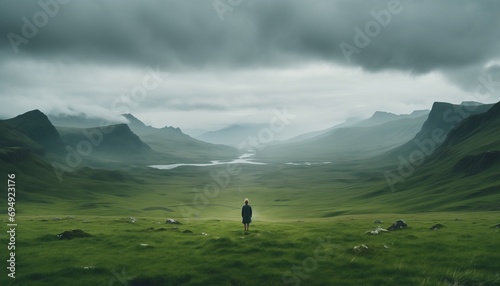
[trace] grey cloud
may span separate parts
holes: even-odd
[[[27,43],[19,46],[20,53],[16,56],[6,35],[11,32],[21,35],[22,17],[30,19],[40,8],[36,1],[3,1],[0,5],[2,16],[0,32],[3,36],[0,45],[1,54],[5,57],[24,56],[137,65],[143,66],[161,64],[165,69],[230,68],[276,67],[302,64],[312,61],[325,61],[340,64],[348,64],[339,45],[343,42],[354,45],[355,27],[365,30],[365,25],[374,19],[370,12],[387,9],[388,1],[287,1],[283,0],[269,1],[245,1],[231,12],[224,13],[224,21],[220,21],[211,1],[95,1],[73,1],[59,7],[59,11],[39,33]],[[499,57],[500,1],[407,1],[401,0],[401,13],[393,14],[387,27],[382,27],[379,34],[358,54],[353,54],[350,63],[371,71],[387,69],[405,70],[415,73],[425,73],[430,71],[472,67],[479,69],[489,60]]]
[[[500,81],[498,66],[500,58],[500,1],[491,0],[479,1],[451,0],[433,1],[401,0],[401,13],[391,15],[390,23],[370,39],[370,43],[346,60],[340,44],[345,43],[355,46],[356,27],[365,32],[366,25],[375,20],[371,12],[386,10],[390,1],[312,0],[245,0],[220,20],[211,0],[77,1],[58,6],[59,11],[24,44],[20,44],[16,55],[9,39],[9,32],[23,37],[23,17],[33,23],[33,16],[43,10],[38,3],[57,3],[65,0],[0,1],[0,106],[10,106],[0,111],[0,116],[13,116],[29,109],[38,108],[55,112],[102,114],[113,112],[112,103],[142,81],[145,67],[159,67],[168,77],[160,88],[150,92],[145,100],[130,105],[130,113],[151,114],[148,118],[153,122],[153,116],[165,116],[161,124],[181,124],[183,120],[194,120],[198,113],[209,114],[217,124],[234,119],[233,112],[253,114],[285,104],[305,118],[319,117],[307,122],[320,122],[325,129],[332,122],[351,116],[369,115],[374,109],[407,112],[416,109],[429,108],[434,100],[458,102],[477,87],[483,74],[490,74]],[[463,90],[443,84],[441,75]],[[333,70],[321,71],[323,65]],[[407,74],[416,76],[411,82]],[[499,95],[500,86],[494,86]]]

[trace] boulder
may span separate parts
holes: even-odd
[[[379,227],[376,228],[376,229],[369,231],[365,232],[368,234],[372,235],[376,235],[382,232],[388,232],[388,230],[384,229],[379,226]]]
[[[438,223],[438,224],[433,225],[430,229],[431,230],[436,230],[440,229],[444,227],[444,225]]]
[[[500,223],[496,225],[491,227],[492,228],[500,228]]]
[[[93,236],[89,234],[80,229],[76,229],[69,231],[65,231],[59,234],[57,234],[57,238],[61,240],[65,240],[63,239],[69,240],[75,238],[82,238],[89,237]]]
[[[166,223],[169,224],[181,224],[181,223],[173,219],[170,219],[170,218],[166,220]]]
[[[400,230],[408,227],[405,221],[401,219],[396,221],[388,228],[389,231]]]

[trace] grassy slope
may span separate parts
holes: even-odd
[[[500,172],[499,174],[500,161],[492,162],[492,165],[485,167],[477,173],[472,175],[467,173],[454,171],[455,167],[465,157],[473,155],[480,157],[483,152],[500,150],[500,106],[498,104],[486,113],[473,116],[465,120],[451,132],[448,138],[436,152],[428,158],[422,166],[416,166],[414,173],[403,182],[398,184],[397,189],[399,194],[394,194],[394,201],[405,193],[413,198],[407,207],[411,209],[456,210],[471,209],[478,210],[500,210],[499,200],[500,196]]]

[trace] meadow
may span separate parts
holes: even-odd
[[[500,285],[498,241],[500,234],[498,228],[490,228],[498,222],[498,213],[430,213],[426,214],[405,214],[352,215],[321,219],[254,221],[248,233],[243,232],[240,222],[236,220],[194,219],[181,220],[181,225],[166,224],[164,217],[137,217],[134,223],[128,217],[90,216],[61,217],[60,220],[43,216],[22,216],[18,218],[17,270],[15,281],[2,275],[2,285]],[[372,235],[364,233],[376,227],[375,218],[383,221],[384,228],[399,218],[404,218],[409,225],[407,229]],[[57,239],[56,234],[72,229],[80,229],[93,236],[68,240]],[[437,222],[445,226],[438,230],[429,230]]]
[[[406,192],[382,194],[378,191],[382,186],[378,171],[339,169],[333,166],[237,165],[235,169],[219,166],[204,168],[181,167],[169,171],[135,167],[119,170],[95,170],[84,168],[74,174],[68,174],[62,183],[46,179],[36,188],[32,177],[18,170],[16,265],[16,279],[11,279],[4,273],[0,278],[0,285],[500,285],[499,251],[500,239],[499,228],[494,228],[500,221],[500,211],[451,211],[427,212],[414,210]],[[240,208],[246,196],[255,210],[250,232],[244,233],[240,218]],[[403,219],[409,224],[407,229],[371,235],[365,233],[379,226],[387,229],[396,219]],[[92,236],[67,240],[58,238],[57,234],[79,228]],[[181,224],[165,224],[168,218],[179,220]],[[0,245],[8,245],[7,236],[1,236]],[[445,226],[438,230],[429,230],[437,223]],[[43,184],[51,184],[50,194]],[[439,203],[439,198],[432,197],[435,204]],[[383,224],[375,224],[374,220],[382,220]]]

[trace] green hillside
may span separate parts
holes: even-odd
[[[22,132],[20,129],[5,122],[0,120],[0,148],[10,147],[14,147],[28,149],[32,152],[38,154],[43,155],[45,152],[44,148],[39,144],[24,134]]]
[[[408,156],[406,161],[400,161],[399,167],[390,171],[389,181],[392,181],[395,192],[392,197],[412,196],[410,201],[404,203],[399,200],[399,204],[415,210],[423,210],[427,209],[438,210],[500,210],[500,175],[499,171],[500,163],[498,153],[500,149],[500,103],[498,103],[488,111],[465,119],[450,132],[443,143],[430,157],[419,156],[425,160],[413,160],[419,153],[423,154],[422,150],[416,149]]]

